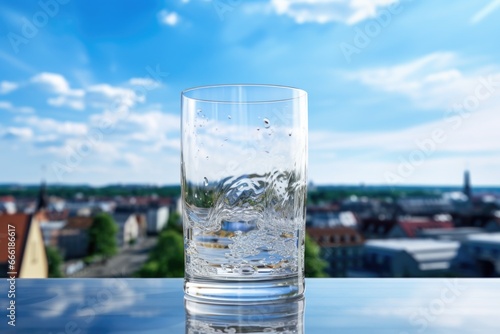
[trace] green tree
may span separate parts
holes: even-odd
[[[306,233],[305,240],[305,277],[327,277],[329,276],[325,273],[325,269],[328,265],[326,261],[321,258],[320,253],[320,248],[313,239],[311,239]]]
[[[153,249],[149,255],[148,261],[143,266],[135,276],[146,278],[163,277],[184,277],[184,243],[182,235],[174,230],[167,229],[167,230],[161,232],[159,236],[157,245]]]
[[[48,246],[47,248],[46,246],[46,254],[48,262],[48,276],[51,278],[59,278],[64,277],[64,276],[61,270],[61,266],[63,262],[62,256],[60,254],[59,250],[53,247]]]
[[[96,215],[89,230],[89,255],[94,256],[101,256],[105,258],[111,257],[117,253],[118,249],[116,241],[116,235],[118,231],[118,225],[114,221],[111,216],[105,213],[101,213]]]
[[[174,212],[170,214],[166,224],[164,228],[164,230],[173,230],[181,234],[183,233],[183,231],[180,214],[176,212]]]

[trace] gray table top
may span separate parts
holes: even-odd
[[[286,304],[230,307],[184,302],[183,279],[135,279],[115,278],[111,279],[19,279],[15,281],[15,298],[8,297],[9,283],[6,279],[0,282],[0,333],[69,333],[73,334],[98,333],[266,333],[392,333],[399,334],[422,333],[500,333],[500,279],[306,279],[306,301],[297,301]],[[11,311],[7,310],[11,300],[15,300],[15,327],[8,324]]]

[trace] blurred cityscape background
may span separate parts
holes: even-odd
[[[500,138],[498,110],[500,106],[500,45],[496,42],[500,12],[500,0],[463,1],[358,0],[266,0],[246,1],[222,0],[72,1],[62,0],[20,1],[6,0],[0,6],[0,99],[0,276],[14,270],[19,277],[177,277],[183,275],[183,243],[179,196],[180,127],[179,94],[185,88],[208,84],[235,83],[268,83],[300,87],[309,92],[309,189],[307,218],[306,271],[307,276],[356,277],[494,277],[500,274]],[[7,241],[12,230],[16,237],[16,264],[10,268]]]
[[[500,270],[500,188],[476,188],[471,187],[469,171],[465,171],[462,187],[436,187],[316,186],[310,183],[309,188],[306,228],[306,276],[311,277],[499,277]],[[110,186],[97,188],[85,186],[48,186],[43,183],[39,186],[0,186],[0,225],[3,238],[7,236],[7,225],[15,225],[17,237],[17,272],[24,277],[184,277],[180,187]],[[2,250],[0,260],[2,275],[7,276],[8,263],[7,252]]]

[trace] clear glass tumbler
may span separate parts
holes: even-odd
[[[300,89],[281,86],[259,85],[219,85],[188,89],[182,92],[182,125],[181,176],[185,249],[185,297],[213,302],[227,303],[275,301],[302,297],[304,290],[304,248],[308,127],[307,108],[307,93]]]

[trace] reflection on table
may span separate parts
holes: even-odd
[[[186,334],[215,333],[290,333],[304,334],[304,299],[284,303],[241,305],[226,305],[208,304],[187,299],[185,300],[186,322]]]

